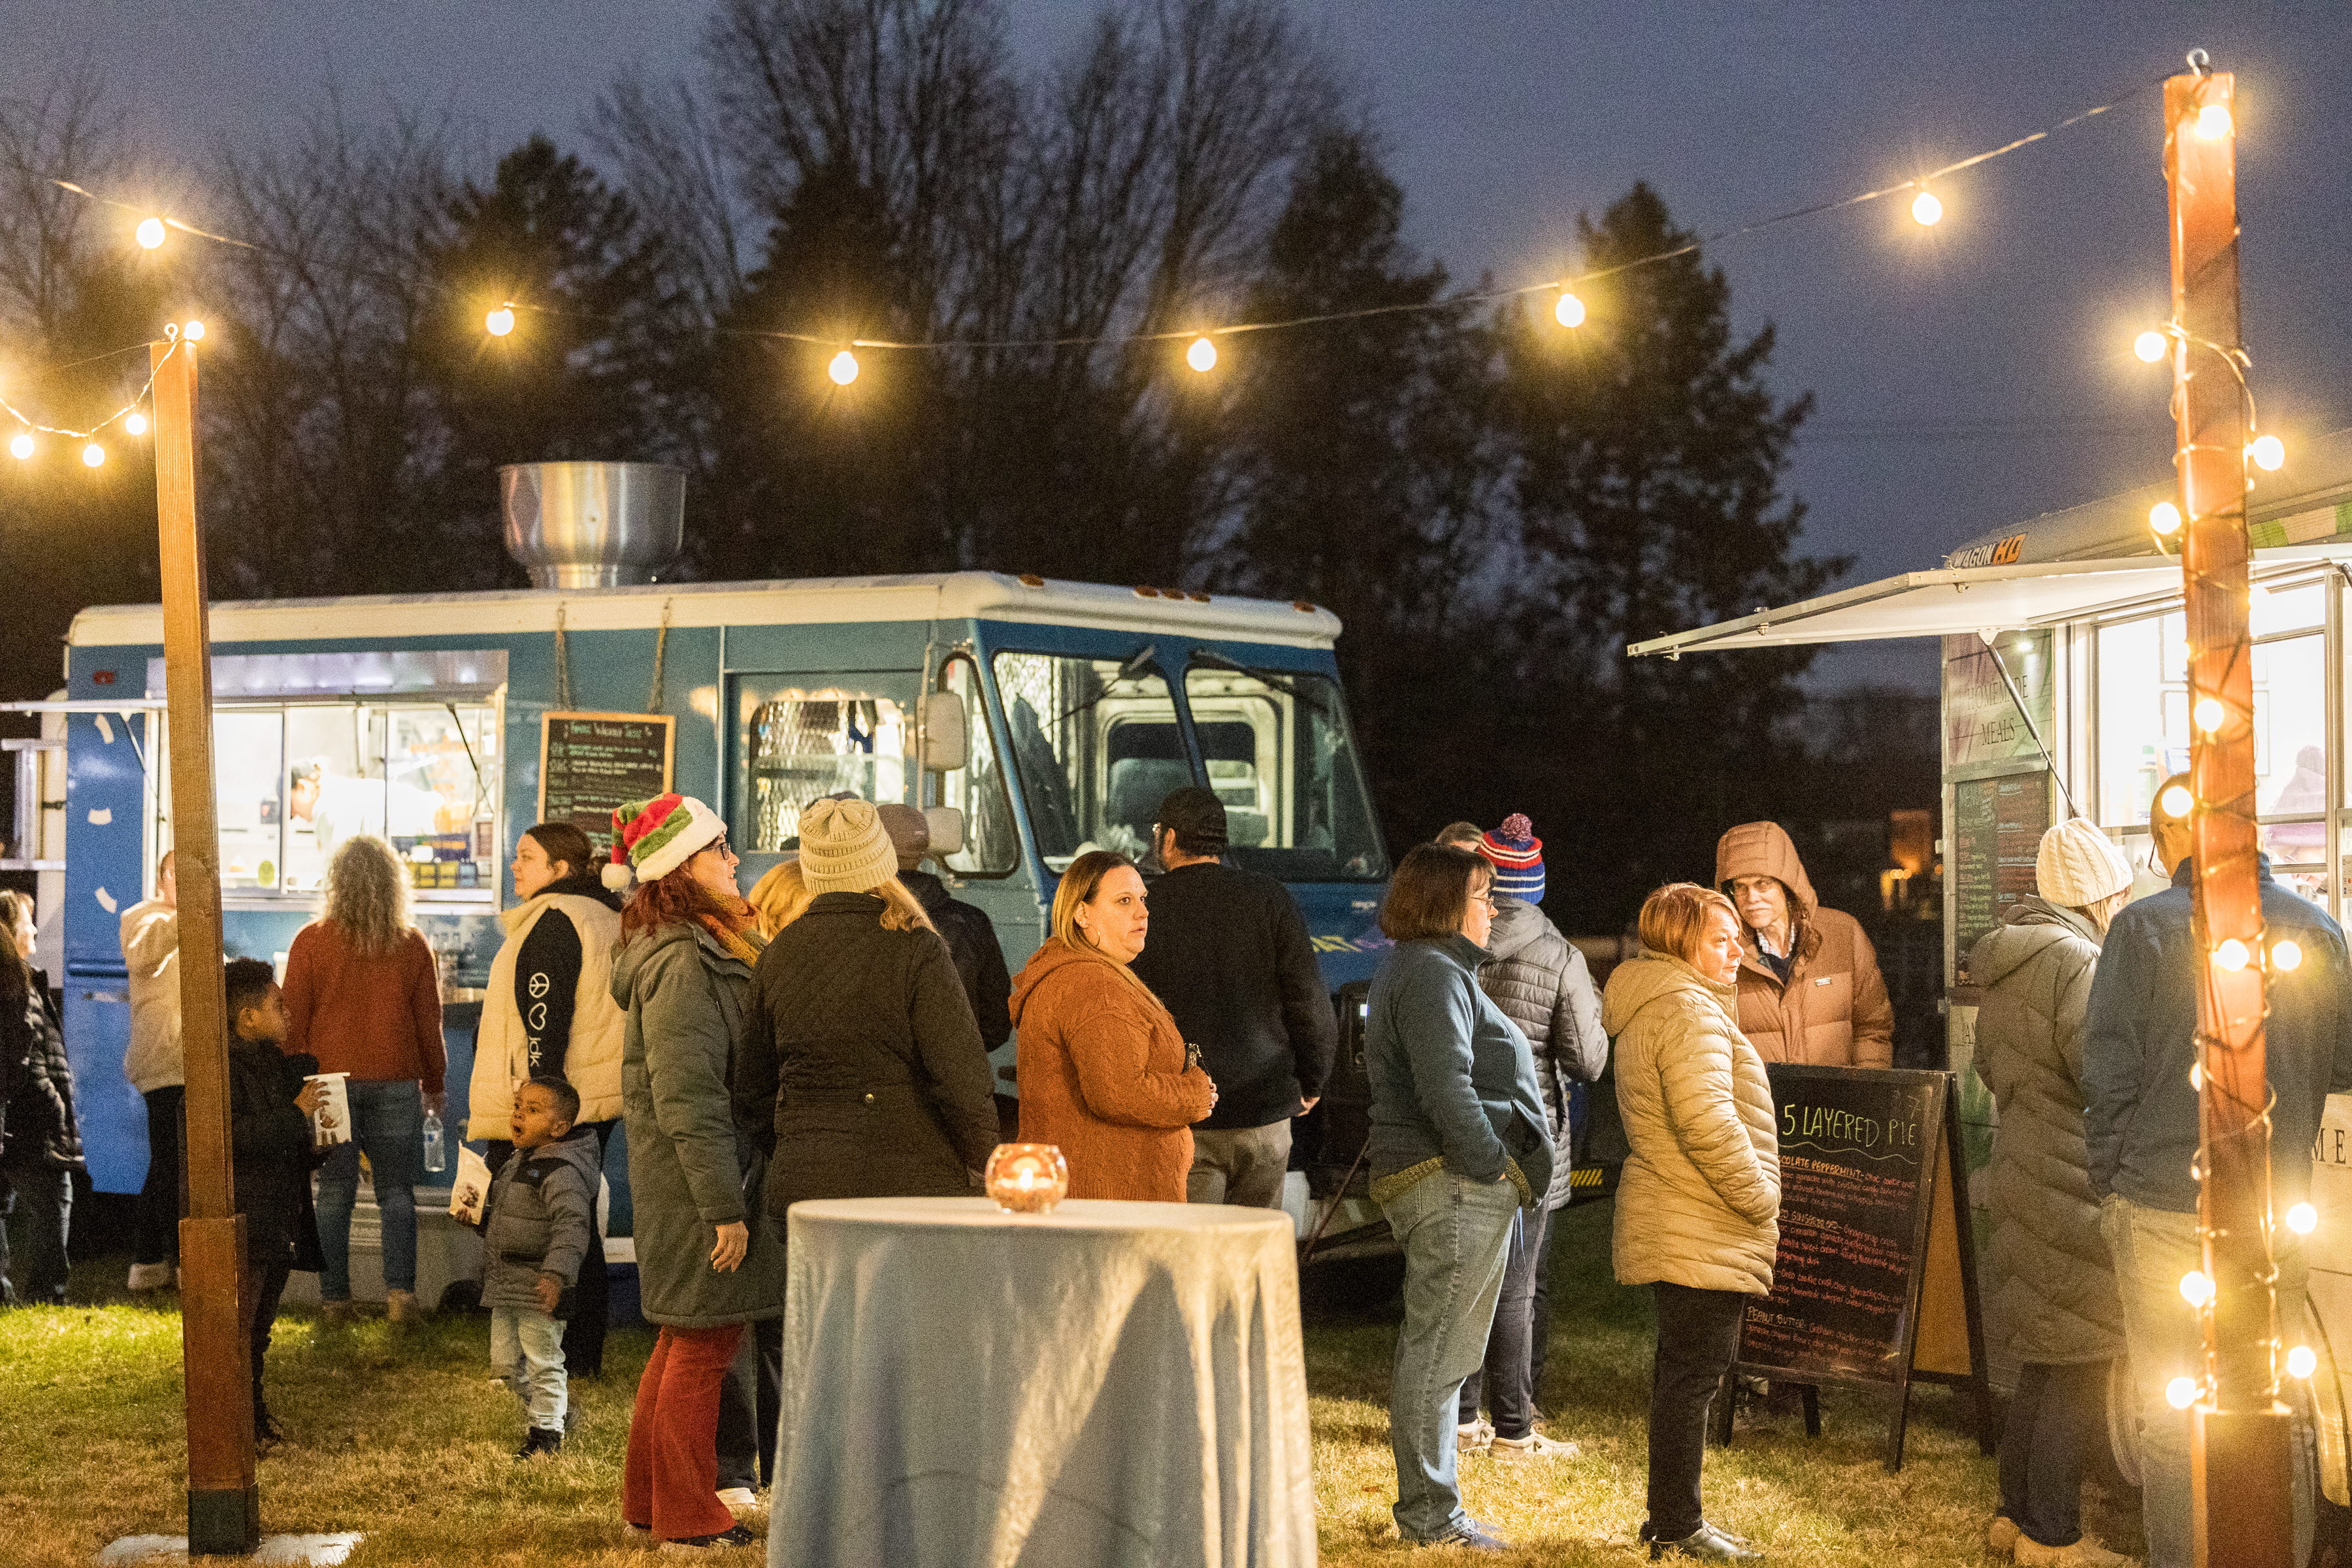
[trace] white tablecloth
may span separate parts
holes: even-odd
[[[1007,1215],[984,1198],[805,1201],[791,1208],[782,1405],[769,1541],[773,1568],[1116,1568],[1119,1565],[1308,1568],[1316,1562],[1315,1512],[1292,1224],[1281,1212],[1223,1206],[1072,1200],[1046,1216]]]

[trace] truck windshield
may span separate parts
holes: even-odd
[[[1171,790],[1192,782],[1168,682],[1144,649],[1126,659],[1001,652],[992,660],[1013,757],[1039,855],[1057,874],[1087,848],[1110,849],[1139,859],[1150,851],[1150,833],[1160,801]]]
[[[1237,865],[1291,881],[1381,880],[1389,870],[1370,814],[1339,689],[1324,676],[1244,668],[1214,655],[1201,655],[1185,674],[1186,694],[1211,786],[1226,805],[1233,858]]]

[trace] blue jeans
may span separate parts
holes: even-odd
[[[548,1314],[529,1309],[499,1305],[491,1310],[490,1349],[493,1367],[525,1406],[531,1428],[562,1432],[567,1407],[567,1384],[562,1323]]]
[[[1518,1203],[1517,1187],[1507,1181],[1480,1184],[1444,1170],[1420,1181],[1382,1208],[1405,1254],[1404,1317],[1396,1349],[1390,1412],[1391,1443],[1399,1480],[1399,1500],[1392,1511],[1401,1534],[1410,1542],[1434,1542],[1468,1524],[1456,1485],[1456,1407],[1462,1384],[1482,1363],[1501,1288]]]
[[[2200,1319],[2179,1293],[2182,1275],[2204,1267],[2196,1215],[2151,1208],[2111,1194],[2102,1203],[2101,1229],[2115,1265],[2136,1396],[2148,1568],[2189,1568],[2192,1553],[2189,1412],[2172,1409],[2165,1394],[2166,1384],[2177,1376],[2202,1377],[2203,1359]],[[2306,1410],[2294,1390],[2283,1390],[2298,1416],[2294,1424],[2293,1497],[2295,1562],[2307,1561],[2313,1541],[2315,1446]],[[2305,1270],[2298,1252],[2282,1234],[2278,1251],[2280,1321],[2288,1343],[2302,1342],[2294,1329],[2304,1320]]]
[[[0,1167],[0,1303],[64,1306],[68,1273],[68,1241],[73,1194],[72,1173],[68,1170],[31,1164]],[[12,1258],[7,1231],[11,1214],[23,1242],[22,1256]]]
[[[316,1206],[323,1261],[320,1288],[322,1300],[339,1301],[350,1300],[350,1226],[358,1189],[360,1154],[365,1152],[381,1221],[383,1273],[387,1289],[414,1291],[416,1273],[416,1226],[413,1189],[420,1175],[423,1108],[420,1084],[415,1079],[382,1081],[347,1080],[353,1139],[330,1153],[319,1173]]]

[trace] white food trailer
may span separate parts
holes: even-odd
[[[1995,1111],[1971,1065],[1978,996],[1965,968],[1972,943],[2032,889],[2039,836],[2069,811],[2098,823],[2142,868],[2136,893],[2161,885],[2148,867],[2147,815],[2158,783],[2188,766],[2189,738],[2182,583],[2175,542],[2152,531],[2150,509],[2176,493],[2170,480],[1981,535],[1948,553],[1940,565],[1633,645],[1634,658],[1921,637],[1940,638],[1942,652],[1942,788],[1945,979],[1950,1066],[1961,1075],[1963,1113],[1978,1204]],[[2347,772],[2347,616],[2352,608],[2352,430],[2312,443],[2277,474],[2257,473],[2250,501],[2258,816],[2263,847],[2279,879],[2344,921],[2352,912],[2352,772]],[[2336,1095],[2312,1157],[2319,1226],[2311,1240],[2313,1320],[2302,1331],[2321,1362],[2315,1379],[2325,1495],[2340,1506],[2351,1500],[2344,1412],[2352,1380],[2352,1095]]]

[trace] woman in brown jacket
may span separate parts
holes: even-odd
[[[1060,1146],[1071,1168],[1071,1197],[1183,1202],[1192,1155],[1191,1124],[1204,1118],[1215,1103],[1215,1089],[1164,1005],[1128,967],[1144,947],[1148,921],[1144,880],[1125,857],[1092,850],[1073,861],[1057,888],[1051,918],[1052,933],[1016,978],[1009,1007],[1019,1034],[1020,1136]]]
[[[1733,827],[1719,839],[1715,886],[1734,902],[1744,928],[1738,985],[1738,1026],[1765,1061],[1881,1068],[1892,1067],[1893,1012],[1870,941],[1853,916],[1822,908],[1790,838],[1776,822],[1755,822]]]

